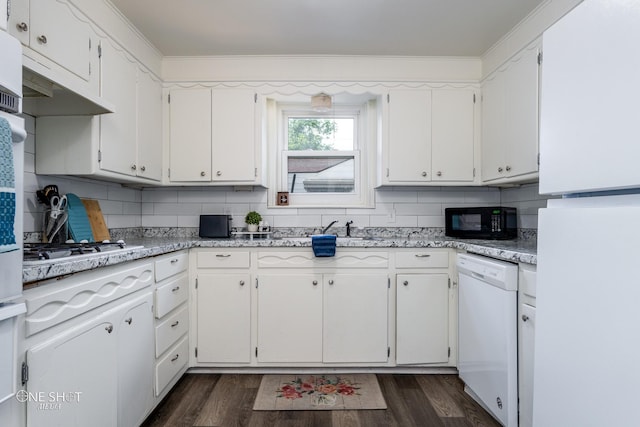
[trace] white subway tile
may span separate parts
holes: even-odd
[[[196,215],[192,216],[178,216],[178,227],[199,227],[199,220],[200,216],[194,216]]]
[[[142,227],[177,227],[178,223],[176,215],[142,215]]]
[[[202,212],[202,205],[193,203],[154,203],[154,214],[161,215],[200,215]]]

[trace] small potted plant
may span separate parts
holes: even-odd
[[[247,225],[247,230],[250,232],[255,232],[258,230],[258,226],[262,219],[261,215],[257,212],[255,211],[251,211],[246,214],[245,218],[245,222]]]

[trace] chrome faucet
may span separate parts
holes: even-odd
[[[333,221],[326,227],[322,230],[322,234],[326,234],[326,233],[334,224],[338,222],[339,221],[335,220]]]

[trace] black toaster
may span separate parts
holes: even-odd
[[[231,235],[231,225],[232,217],[229,215],[200,215],[199,230],[199,236],[207,238],[229,238]]]

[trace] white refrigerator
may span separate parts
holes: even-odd
[[[548,207],[539,211],[533,414],[533,426],[545,427],[634,426],[640,425],[635,409],[640,402],[640,277],[640,201],[640,0],[585,0],[544,33],[540,109],[540,193],[563,196],[548,201]]]

